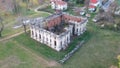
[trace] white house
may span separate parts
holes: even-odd
[[[71,41],[71,37],[75,35],[78,36],[82,34],[86,31],[86,25],[88,21],[88,19],[86,18],[75,16],[70,15],[65,13],[57,13],[59,14],[54,14],[46,18],[41,20],[37,20],[37,19],[33,21],[30,27],[31,34],[31,38],[32,38],[37,41],[41,43],[45,44],[55,50],[58,51],[66,49],[69,45],[68,45]]]
[[[88,10],[92,12],[95,11],[97,6],[101,6],[101,4],[102,0],[90,0],[89,5],[89,9]]]
[[[67,2],[60,0],[53,0],[49,1],[51,2],[51,8],[57,10],[66,10],[67,8]]]

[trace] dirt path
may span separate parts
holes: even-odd
[[[10,39],[19,35],[24,33],[24,31],[17,33],[6,37],[1,39],[0,38],[0,42],[3,41]],[[27,31],[29,31],[28,29]]]
[[[36,12],[38,12],[38,9],[41,9],[50,5],[51,4],[47,3],[46,4],[38,6],[38,7],[33,10]]]
[[[37,13],[42,12],[44,11],[38,11],[38,9],[41,9],[47,6],[49,6],[49,4],[45,4],[41,6],[36,7],[38,8],[32,9]],[[48,13],[50,15],[52,14],[48,12],[44,12],[44,13]]]
[[[13,35],[6,37],[2,39],[0,39],[0,43],[2,41],[4,41],[17,36],[25,32],[20,32],[18,33],[17,33]]]

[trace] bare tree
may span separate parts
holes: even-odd
[[[22,19],[22,23],[24,30],[25,33],[27,34],[26,28],[27,30],[27,25],[25,21]]]
[[[22,0],[22,2],[26,3],[26,10],[30,9],[29,8],[30,0]]]
[[[85,0],[84,3],[86,8],[88,9],[90,0]]]
[[[115,23],[113,15],[110,11],[106,12],[102,9],[101,8],[97,16],[98,19],[103,21],[104,20],[109,22],[110,23]]]
[[[2,36],[2,32],[4,28],[3,20],[0,16],[0,38]]]
[[[111,2],[111,4],[108,11],[109,13],[114,14],[115,11],[118,6],[118,5],[115,0],[112,4]]]
[[[18,2],[15,0],[13,0],[12,3],[13,8],[12,11],[14,14],[18,14],[20,10],[20,6]]]
[[[29,21],[27,17],[19,16],[17,19],[18,22],[21,23],[21,24],[23,27],[25,33],[27,34],[27,26],[30,20]]]

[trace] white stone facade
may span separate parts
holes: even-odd
[[[67,21],[70,23],[70,24],[62,29],[66,31],[59,33],[61,34],[57,34],[48,30],[47,31],[44,27],[46,26],[44,25],[41,27],[37,25],[31,25],[30,29],[31,33],[31,38],[32,38],[37,41],[41,43],[43,43],[55,50],[58,51],[63,50],[61,49],[65,50],[64,49],[69,46],[67,45],[71,42],[71,38],[73,35],[77,35],[78,36],[82,34],[86,31],[86,25],[88,21],[87,18],[84,18],[80,17],[82,20],[79,22],[74,21],[70,20]],[[60,13],[60,15],[59,14],[53,15],[49,16],[53,18],[44,19],[43,21],[39,22],[41,23],[45,23],[45,25],[47,21],[48,23],[48,20],[54,19],[56,17],[57,17],[64,14],[65,13],[61,14]],[[55,16],[57,15],[58,15],[58,16]]]

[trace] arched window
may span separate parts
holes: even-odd
[[[39,34],[39,39],[41,39],[41,34]]]
[[[78,32],[78,27],[77,29],[77,34]]]
[[[61,44],[62,46],[62,42],[61,40]]]
[[[69,40],[67,36],[67,38],[67,43]]]
[[[55,47],[56,49],[56,44],[57,44],[55,40],[54,42]]]
[[[56,46],[56,41],[54,41],[54,45]]]
[[[37,32],[36,34],[36,39],[37,37]]]

